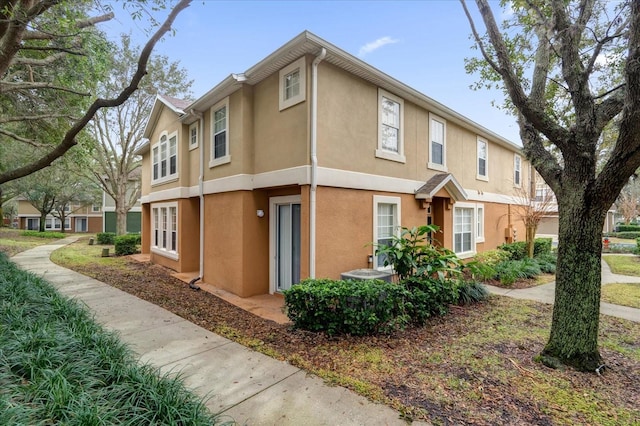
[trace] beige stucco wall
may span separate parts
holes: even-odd
[[[199,229],[199,200],[197,197],[178,201],[178,247],[180,268],[180,272],[199,271],[199,248],[200,244]]]
[[[18,203],[18,215],[33,215],[40,216],[40,212],[28,201],[24,200],[19,200]]]
[[[321,167],[355,171],[370,174],[381,175],[413,180],[424,181],[441,171],[428,169],[428,161],[430,112],[404,99],[403,141],[406,163],[377,158],[374,153],[378,146],[378,87],[327,63],[320,63],[318,78],[318,160]],[[511,194],[513,190],[513,161],[514,152],[487,138],[489,180],[485,181],[476,179],[477,159],[477,134],[448,120],[446,126],[446,161],[447,171],[453,174],[464,188],[502,194]],[[523,156],[522,178],[524,186],[527,181],[528,167]]]

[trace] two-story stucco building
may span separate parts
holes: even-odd
[[[371,243],[384,243],[403,226],[410,227],[432,223],[442,228],[435,238],[464,258],[511,240],[516,233],[524,237],[524,229],[511,212],[517,188],[529,185],[529,165],[514,144],[309,32],[304,32],[243,73],[230,75],[194,103],[158,96],[144,133],[149,142],[137,151],[143,157],[142,192],[143,252],[150,253],[151,260],[180,272],[198,272],[203,281],[243,297],[278,292],[307,277],[339,278],[342,272],[360,268],[382,268]]]

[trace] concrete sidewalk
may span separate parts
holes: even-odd
[[[550,283],[525,289],[510,289],[486,285],[490,293],[519,299],[532,300],[553,305],[555,296],[555,282]],[[600,313],[636,322],[640,322],[640,309],[617,305],[601,302]],[[603,259],[602,264],[602,285],[614,283],[640,283],[640,277],[613,274],[608,264]]]
[[[98,281],[54,264],[49,260],[50,252],[75,240],[69,237],[51,245],[45,245],[17,254],[12,259],[17,265],[42,277],[54,285],[61,293],[86,305],[95,315],[96,321],[113,330],[140,355],[142,361],[158,367],[164,372],[178,372],[183,375],[186,385],[202,396],[208,398],[207,406],[212,412],[230,416],[240,424],[261,425],[407,425],[398,412],[384,405],[373,403],[345,388],[328,386],[320,379],[289,364],[250,350],[243,346],[206,330],[157,306]]]

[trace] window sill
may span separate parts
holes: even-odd
[[[177,252],[173,251],[169,251],[161,248],[155,247],[151,247],[151,251],[155,254],[172,259],[173,260],[179,260],[179,256]]]
[[[478,180],[487,182],[489,181],[488,176],[477,175],[476,178]]]
[[[210,160],[209,164],[209,168],[211,168],[225,164],[230,163],[231,161],[231,155],[227,155],[213,160]]]
[[[428,168],[434,170],[445,172],[448,172],[446,165],[445,165],[434,163],[429,162],[427,165]]]
[[[191,151],[198,148],[198,144],[193,144],[189,146],[189,151]]]
[[[477,242],[475,243],[484,243],[485,241],[484,237],[477,237],[475,241]]]
[[[383,150],[379,149],[376,149],[375,153],[375,157],[391,161],[393,161],[401,163],[406,163],[406,157],[402,155],[388,151]]]
[[[177,181],[179,177],[178,173],[174,175],[168,176],[164,178],[161,178],[156,180],[152,180],[151,185],[152,187],[155,186]]]
[[[461,259],[466,259],[471,258],[476,255],[476,252],[474,251],[467,251],[469,252],[455,253],[458,258]]]

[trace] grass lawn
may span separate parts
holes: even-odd
[[[0,425],[35,424],[99,425],[116,424],[136,425],[141,424],[211,425],[222,423],[209,413],[199,398],[185,389],[181,381],[174,377],[160,376],[152,366],[138,364],[132,352],[113,334],[105,331],[91,319],[90,314],[78,304],[59,295],[52,286],[42,279],[18,269],[4,255],[0,256],[0,372]]]
[[[640,309],[640,283],[612,283],[603,286],[601,298],[603,302],[611,303]]]
[[[51,238],[29,237],[21,236],[22,230],[7,228],[0,228],[0,252],[5,252],[8,256],[12,256],[20,252],[42,245],[51,243],[57,241],[57,238]]]
[[[640,276],[640,258],[636,256],[608,255],[603,256],[603,258],[607,263],[611,269],[613,273],[617,274],[635,276]]]
[[[265,320],[231,305],[206,292],[199,292],[197,296],[183,283],[178,282],[163,268],[122,258],[103,260],[84,240],[55,252],[54,259],[114,286],[163,307],[192,322],[270,356],[287,361],[321,377],[327,382],[349,388],[373,400],[393,407],[409,419],[429,421],[434,424],[469,424],[482,425],[505,424],[559,424],[625,425],[640,423],[640,324],[602,315],[600,323],[600,351],[609,368],[602,376],[568,370],[552,370],[534,361],[548,339],[552,310],[549,305],[497,296],[484,303],[468,307],[454,307],[447,316],[434,318],[425,326],[387,335],[362,337],[346,336],[329,337],[321,333],[306,332]]]

